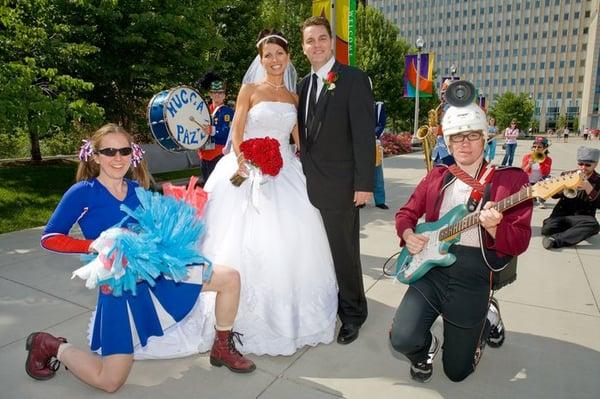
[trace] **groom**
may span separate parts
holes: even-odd
[[[375,140],[373,133],[375,125],[373,105],[374,101],[368,76],[360,70],[336,62],[332,50],[334,44],[329,23],[324,17],[311,17],[305,21],[302,27],[302,48],[311,65],[311,73],[300,82],[298,89],[299,98],[298,119],[301,147],[300,156],[306,178],[309,199],[322,215],[332,254],[339,288],[338,314],[342,324],[337,340],[341,344],[348,344],[358,337],[359,329],[367,317],[367,305],[363,285],[359,243],[359,207],[371,199],[374,186]]]

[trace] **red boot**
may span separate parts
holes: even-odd
[[[248,373],[254,371],[256,367],[253,362],[242,355],[235,347],[234,338],[241,344],[240,333],[229,331],[218,331],[217,329],[215,340],[210,355],[210,363],[214,366],[220,367],[224,365],[232,371],[238,373]]]
[[[59,337],[55,337],[47,333],[41,332],[37,332],[29,335],[26,341],[26,349],[28,352],[25,368],[28,375],[33,378],[39,380],[46,380],[52,378],[60,365],[58,360],[52,361],[52,358],[56,358],[58,350],[60,344],[67,342],[65,338]]]

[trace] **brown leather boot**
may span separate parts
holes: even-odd
[[[30,333],[26,341],[26,349],[28,352],[25,368],[28,375],[33,378],[39,380],[45,380],[53,378],[61,363],[56,358],[60,344],[68,342],[65,338],[59,337],[55,337],[47,333],[41,332]],[[56,360],[52,361],[53,357]]]
[[[232,371],[238,373],[248,373],[254,371],[256,367],[254,363],[238,352],[235,346],[234,337],[241,345],[242,343],[240,337],[243,334],[231,331],[217,331],[210,355],[210,362],[213,366],[220,367],[224,365]]]

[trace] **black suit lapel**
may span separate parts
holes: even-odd
[[[329,101],[334,94],[335,89],[329,91],[327,87],[324,83],[317,102],[315,116],[310,126],[308,126],[309,135],[311,142],[315,142],[321,130],[322,125]],[[339,75],[340,64],[336,61],[332,67],[331,71]]]

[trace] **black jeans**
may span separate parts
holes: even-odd
[[[218,162],[223,156],[224,155],[220,155],[215,158],[211,160],[202,160],[201,165],[202,175],[204,183],[207,181],[211,173],[212,173]]]
[[[600,226],[595,216],[583,215],[575,215],[573,216],[560,216],[550,217],[544,220],[541,232],[543,236],[552,236],[556,241],[556,247],[570,246],[575,245],[584,240],[596,234],[600,231]]]
[[[491,274],[484,262],[479,248],[453,246],[450,251],[457,256],[457,260],[451,267],[438,267],[431,270],[421,279],[411,284],[396,312],[390,334],[391,343],[394,349],[402,353],[413,363],[426,360],[432,339],[430,329],[440,313],[444,319],[443,356],[444,373],[453,381],[462,381],[475,370],[475,352],[482,338],[487,336],[490,327],[486,318],[490,295]]]

